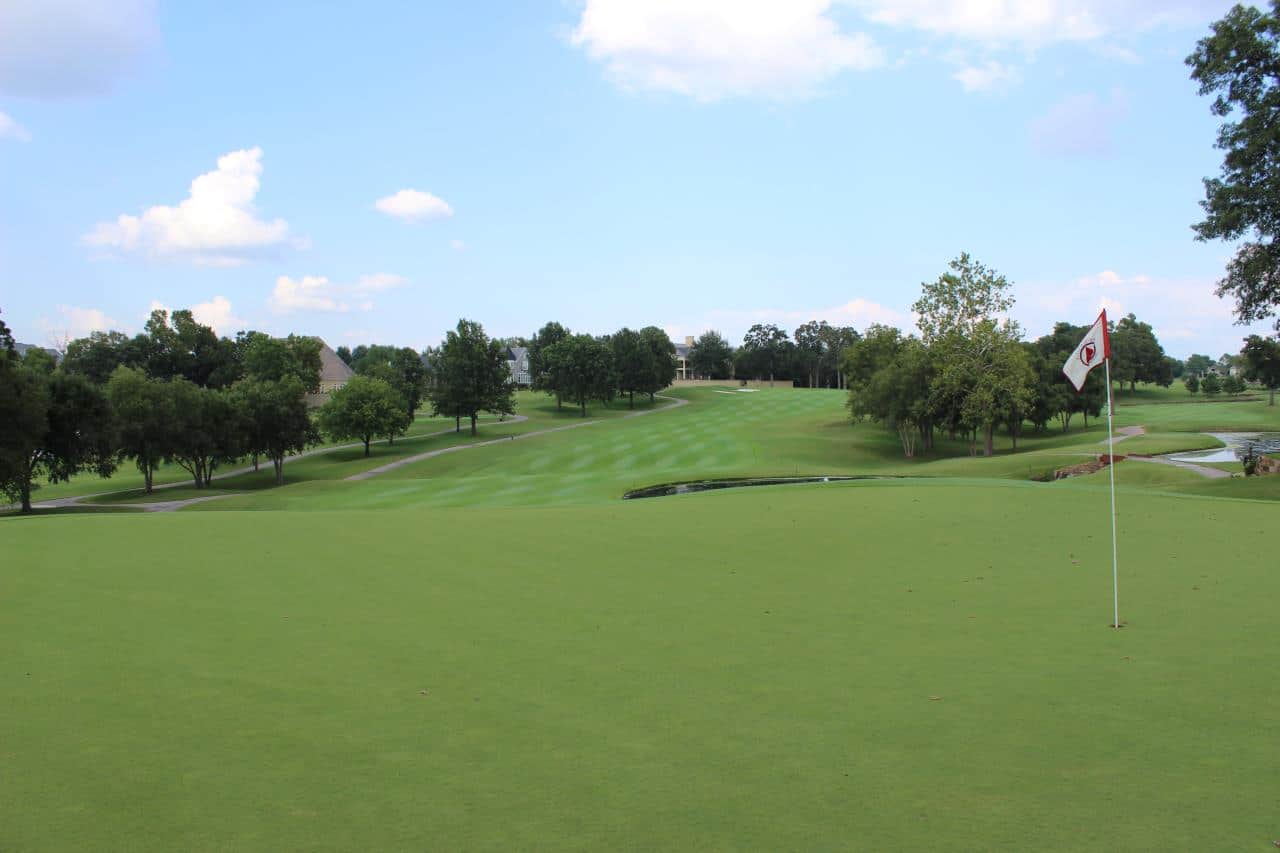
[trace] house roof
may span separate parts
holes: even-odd
[[[692,347],[686,344],[675,344],[676,354],[677,358],[686,359]]]
[[[58,351],[53,349],[30,344],[20,343],[15,343],[15,351],[19,357],[24,357],[29,350],[42,350],[48,354],[58,363],[61,359],[61,355]]]
[[[347,382],[355,373],[327,344],[322,341],[320,350],[321,368],[321,373],[320,377],[322,382]]]
[[[527,347],[520,347],[508,346],[508,360],[520,363],[527,355]]]

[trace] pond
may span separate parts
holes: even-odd
[[[1208,433],[1224,443],[1226,447],[1210,450],[1172,454],[1168,457],[1174,461],[1197,462],[1235,462],[1243,457],[1246,446],[1252,444],[1257,454],[1273,454],[1280,453],[1280,433]]]
[[[882,478],[867,476],[836,476],[825,476],[754,478],[745,478],[706,480],[658,485],[629,491],[622,498],[627,499],[635,499],[685,494],[722,489],[745,487],[845,481],[875,479]]]

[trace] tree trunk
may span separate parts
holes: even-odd
[[[562,410],[562,400],[561,395],[557,393],[556,398],[557,410]]]
[[[586,404],[586,398],[584,397],[581,401],[581,414],[580,416],[585,418],[587,413]]]
[[[366,458],[370,456],[371,452],[370,448],[371,440],[371,436],[366,436],[363,438],[364,450],[364,455]]]
[[[31,496],[30,477],[28,476],[23,479],[20,489],[21,512],[25,514],[29,514],[33,512],[31,500]]]
[[[473,437],[477,435],[477,423],[478,417],[476,413],[472,413],[470,416],[470,433]]]
[[[634,409],[634,391],[629,391],[629,408]]]
[[[994,423],[988,423],[985,428],[983,456],[987,457],[993,456],[994,451]]]
[[[146,494],[151,494],[153,490],[154,470],[154,464],[150,462],[147,462],[144,467],[144,490]]]
[[[394,445],[394,433],[388,433],[387,440],[388,438],[388,445]]]
[[[260,469],[259,465],[260,461],[259,457],[259,453],[255,451],[253,454],[253,468],[255,473],[259,471]]]
[[[460,414],[456,414],[455,419],[455,432],[460,433],[461,428],[460,425]]]
[[[273,456],[272,459],[275,475],[275,484],[278,486],[284,484],[283,465],[283,455],[279,456]]]

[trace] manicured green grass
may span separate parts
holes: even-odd
[[[1261,850],[1275,835],[1274,755],[1280,747],[1280,686],[1273,677],[1275,560],[1257,537],[1275,528],[1272,504],[1131,495],[1122,506],[1122,631],[1112,630],[1104,492],[1090,486],[902,481],[749,490],[585,507],[413,511],[70,516],[7,523],[1,595],[0,848],[56,850],[786,849]]]

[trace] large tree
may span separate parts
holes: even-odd
[[[1264,338],[1255,334],[1247,338],[1241,354],[1245,363],[1245,378],[1259,382],[1269,390],[1269,406],[1275,406],[1276,391],[1280,386],[1280,340]]]
[[[152,494],[155,470],[162,461],[173,438],[173,421],[172,398],[162,381],[148,376],[141,370],[120,364],[112,373],[106,385],[107,396],[114,411],[117,428],[117,455],[119,460],[132,459],[143,476],[145,493]]]
[[[411,348],[380,345],[370,345],[358,361],[354,360],[351,365],[357,375],[376,377],[386,381],[404,400],[404,429],[408,428],[421,405],[427,389],[428,370],[420,355]],[[403,429],[389,433],[378,433],[390,436],[402,433]]]
[[[847,404],[853,422],[868,419],[897,431],[906,458],[913,458],[920,447],[930,449],[932,434],[931,391],[936,370],[931,354],[918,338],[901,339],[895,330],[883,330],[873,344],[851,357],[861,365],[857,380],[851,379]]]
[[[322,345],[318,338],[290,334],[287,338],[275,338],[260,332],[248,332],[240,334],[238,342],[245,376],[253,379],[279,381],[289,377],[297,379],[302,385],[306,393],[316,393],[319,389],[322,366],[320,354]]]
[[[307,390],[297,376],[286,376],[279,380],[250,377],[236,384],[231,391],[231,401],[241,422],[241,451],[264,456],[272,461],[276,485],[284,483],[283,462],[288,455],[300,452],[320,439],[306,402]]]
[[[612,399],[617,383],[612,350],[606,342],[586,334],[577,334],[564,339],[548,348],[544,353],[552,393],[579,405],[582,417],[586,416],[588,403],[594,401],[607,402]]]
[[[246,431],[241,408],[234,403],[228,390],[201,387],[181,377],[164,383],[173,416],[171,438],[165,450],[165,461],[179,466],[191,475],[196,489],[210,486],[215,470],[219,465],[233,461],[253,449],[246,446]]]
[[[1150,324],[1138,321],[1134,314],[1130,313],[1113,324],[1111,332],[1111,349],[1112,353],[1111,376],[1113,381],[1122,383],[1129,382],[1131,392],[1138,382],[1148,382],[1167,387],[1173,382],[1172,370]]]
[[[528,342],[528,353],[530,365],[531,389],[556,395],[558,409],[562,403],[561,397],[551,388],[548,367],[544,354],[549,347],[569,337],[570,331],[558,322],[547,322]]]
[[[733,363],[733,349],[718,331],[710,330],[705,332],[696,339],[687,356],[687,366],[695,376],[719,380],[728,379],[732,373]]]
[[[654,353],[638,332],[625,327],[608,338],[612,353],[618,392],[628,396],[629,408],[634,408],[634,397],[636,392],[645,393],[653,388],[655,381]]]
[[[758,378],[767,375],[772,386],[779,367],[784,361],[785,345],[789,340],[787,332],[772,324],[754,324],[744,336],[743,348],[749,356]]]
[[[51,373],[23,364],[9,366],[0,377],[0,423],[4,424],[0,441],[0,474],[6,494],[20,502],[24,513],[32,510],[31,496],[37,478],[44,476],[52,483],[66,481],[80,471],[92,471],[105,478],[115,470],[115,426],[109,401],[103,391],[83,376],[56,371]]]
[[[648,394],[652,403],[657,392],[669,387],[676,377],[677,372],[676,361],[676,348],[665,331],[657,327],[649,326],[641,329],[639,333],[642,343],[648,350],[651,356],[652,373],[645,387],[638,389]]]
[[[357,439],[364,443],[364,456],[369,457],[371,441],[376,437],[402,431],[405,418],[405,403],[402,396],[385,379],[358,375],[349,380],[345,386],[332,392],[319,411],[319,424],[322,431],[333,440]]]
[[[514,390],[506,355],[506,348],[498,341],[490,340],[479,322],[461,319],[455,330],[449,332],[437,355],[432,384],[428,394],[434,415],[453,416],[460,431],[461,417],[469,418],[472,435],[476,435],[479,412],[487,412],[503,415],[514,414]]]
[[[1210,35],[1200,40],[1186,61],[1202,95],[1213,95],[1212,112],[1225,119],[1218,132],[1217,147],[1224,152],[1220,177],[1205,179],[1204,219],[1193,227],[1199,240],[1226,240],[1239,244],[1217,288],[1218,295],[1234,297],[1236,317],[1242,324],[1274,316],[1280,301],[1280,126],[1275,118],[1280,114],[1280,0],[1273,0],[1268,11],[1236,4],[1222,19],[1212,24]]]
[[[923,283],[921,296],[913,306],[925,345],[933,351],[940,367],[937,415],[953,430],[962,429],[983,437],[983,455],[994,454],[994,426],[1030,408],[1034,377],[1025,354],[1019,344],[1020,328],[1006,318],[1014,303],[1011,285],[1004,276],[962,253],[936,281]]]

